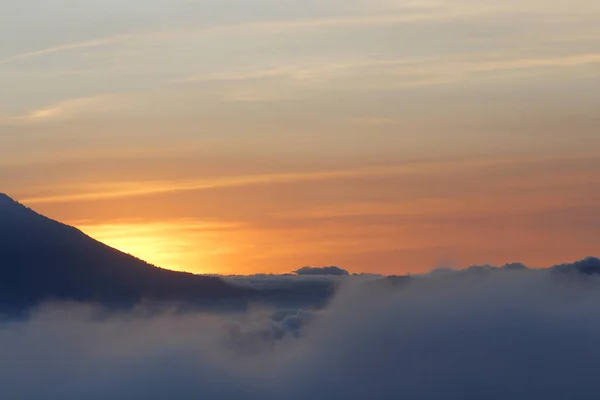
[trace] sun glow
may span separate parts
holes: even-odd
[[[125,221],[106,224],[78,224],[79,229],[88,235],[114,248],[144,260],[157,266],[169,269],[197,273],[214,273],[219,271],[218,260],[220,255],[235,252],[235,247],[228,244],[219,233],[230,226],[220,224],[200,223],[193,221],[159,222]]]

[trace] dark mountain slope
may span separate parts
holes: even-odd
[[[200,276],[161,269],[109,247],[87,236],[79,230],[42,216],[0,193],[0,308],[11,308],[22,309],[50,299],[95,302],[114,305],[131,304],[144,300],[169,301],[215,301],[236,299],[250,295],[252,291],[230,285],[218,278]]]

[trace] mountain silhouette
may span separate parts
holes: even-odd
[[[131,305],[142,301],[205,302],[231,301],[249,296],[252,291],[234,286],[217,277],[207,277],[161,269],[110,247],[93,239],[77,229],[47,218],[24,206],[4,194],[0,194],[0,311],[27,309],[48,300],[101,303],[107,305]]]

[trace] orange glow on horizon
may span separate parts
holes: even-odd
[[[201,274],[217,273],[221,270],[215,262],[219,255],[235,252],[234,247],[216,239],[214,231],[228,227],[222,224],[196,223],[188,221],[166,222],[123,221],[106,224],[86,225],[78,225],[78,228],[88,235],[116,249],[163,268],[179,271],[191,272]]]
[[[595,255],[597,244],[593,232],[598,212],[597,159],[576,157],[572,159],[547,159],[478,163],[461,161],[442,166],[435,162],[416,167],[374,169],[370,167],[356,170],[260,175],[256,178],[206,180],[219,183],[210,188],[179,187],[177,178],[156,193],[135,194],[116,198],[79,198],[57,188],[57,197],[31,204],[37,212],[77,227],[99,241],[163,268],[203,274],[225,274],[288,273],[304,266],[336,265],[349,271],[391,274],[422,273],[447,263],[463,267],[475,264],[521,262],[533,267],[542,267]],[[72,187],[87,190],[86,183],[73,182]],[[113,192],[120,194],[126,183],[113,186]],[[102,188],[109,192],[112,186],[107,182]],[[46,198],[40,190],[37,199]]]

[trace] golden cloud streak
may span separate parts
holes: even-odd
[[[409,163],[398,165],[388,165],[340,170],[309,172],[281,173],[217,177],[199,180],[169,181],[104,182],[106,183],[76,186],[78,190],[72,193],[33,197],[20,200],[26,204],[62,203],[82,201],[103,200],[171,193],[259,185],[322,181],[408,174],[425,174],[444,173],[474,168],[478,168],[529,163],[533,162],[560,161],[557,159],[517,160],[509,158],[501,159],[429,163]]]

